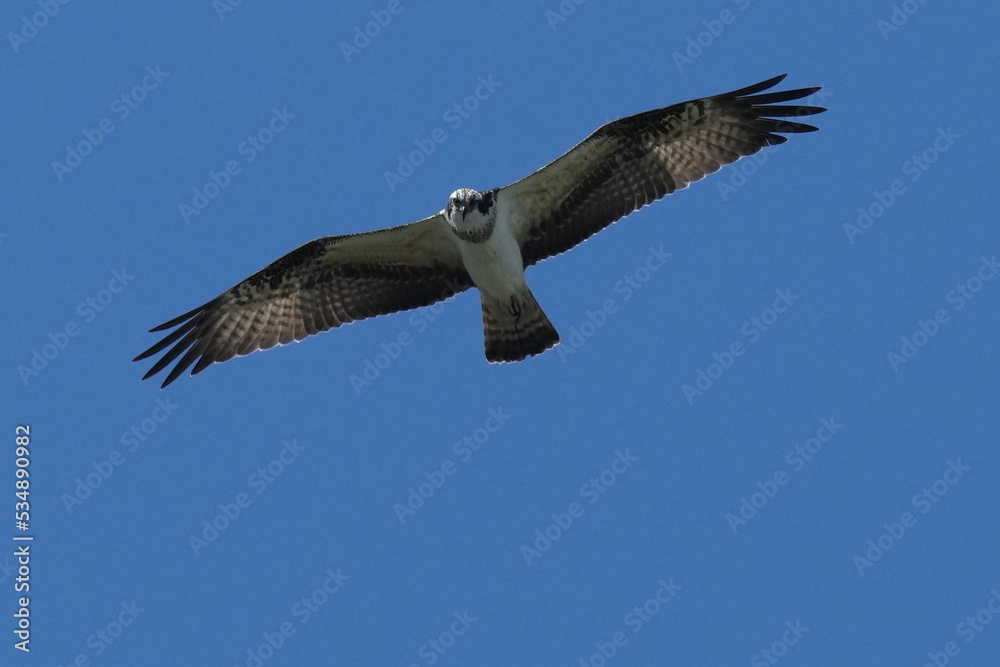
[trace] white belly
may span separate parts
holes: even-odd
[[[517,243],[506,225],[497,224],[491,237],[486,242],[475,244],[460,241],[460,249],[465,266],[476,286],[482,291],[499,300],[506,300],[525,286],[523,260]]]

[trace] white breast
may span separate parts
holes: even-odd
[[[470,276],[477,287],[494,298],[505,301],[516,292],[525,286],[523,262],[519,247],[506,220],[501,214],[497,220],[493,233],[489,239],[481,243],[459,242],[462,257]]]

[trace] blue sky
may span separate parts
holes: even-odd
[[[1000,651],[996,383],[1000,244],[994,203],[997,88],[989,53],[1000,9],[987,3],[854,2],[784,5],[749,0],[685,3],[529,2],[475,7],[455,2],[201,3],[146,5],[16,0],[3,5],[2,207],[0,257],[5,268],[3,504],[0,599],[5,620],[0,663],[15,665],[987,665]],[[486,364],[478,296],[470,292],[431,308],[355,324],[294,345],[224,363],[161,390],[131,358],[157,340],[147,329],[195,307],[311,238],[398,225],[436,213],[459,186],[486,189],[514,181],[560,155],[606,120],[748,85],[785,72],[784,88],[822,85],[820,130],[743,161],[617,224],[571,252],[528,270],[528,282],[564,340],[557,349],[517,365]],[[30,529],[15,529],[15,427],[30,425]],[[18,592],[14,535],[31,535],[29,592]],[[13,615],[29,594],[30,655],[16,649]]]

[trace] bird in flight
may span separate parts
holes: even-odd
[[[559,335],[526,284],[525,268],[566,251],[625,216],[745,156],[786,141],[784,134],[816,131],[817,127],[788,119],[823,112],[821,107],[780,104],[801,99],[818,91],[818,87],[764,93],[784,79],[784,74],[745,88],[641,113],[609,122],[553,162],[513,184],[485,191],[461,188],[450,195],[445,209],[423,220],[381,230],[315,239],[287,254],[210,301],[151,330],[157,332],[173,330],[134,360],[143,360],[166,350],[142,379],[150,378],[177,360],[161,386],[166,387],[193,365],[192,376],[212,364],[294,341],[353,321],[434,304],[475,286],[480,290],[486,357],[489,362],[513,362],[544,352],[559,343]]]

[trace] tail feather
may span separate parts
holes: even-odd
[[[528,288],[526,287],[521,291],[516,293],[507,301],[494,299],[484,293],[482,297],[482,308],[484,324],[485,353],[489,362],[505,362],[520,361],[531,355],[538,355],[560,342],[558,333],[545,314]]]

